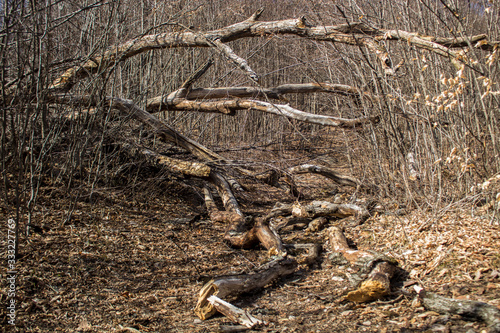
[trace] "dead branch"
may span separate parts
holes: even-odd
[[[164,122],[142,109],[130,100],[113,97],[105,97],[104,100],[113,108],[120,111],[124,117],[131,117],[151,127],[158,136],[162,139],[185,149],[202,160],[213,162],[230,163],[225,158],[197,142],[187,137],[176,131]],[[51,102],[62,104],[93,106],[99,105],[100,101],[95,97],[87,95],[73,95],[63,94],[49,97]]]
[[[307,254],[304,257],[297,259],[298,264],[311,265],[317,260],[321,251],[321,246],[317,244],[313,244],[311,243],[309,244],[287,244],[284,246],[288,249],[299,250],[307,250]]]
[[[397,269],[397,262],[393,259],[382,254],[373,251],[353,250],[349,248],[347,241],[341,230],[337,227],[331,227],[327,230],[329,237],[330,247],[333,252],[340,255],[352,265],[357,268],[357,273],[350,275],[350,282],[357,289],[348,293],[346,299],[357,303],[368,302],[377,299],[386,295],[390,292],[390,280]]]
[[[183,83],[179,89],[167,95],[164,101],[167,105],[171,105],[175,99],[185,98],[189,91],[193,83],[203,75],[213,63],[213,60],[210,58],[199,68]],[[155,111],[150,108],[146,108],[147,112]],[[155,110],[158,111],[160,110]]]
[[[379,116],[363,117],[352,119],[347,119],[329,116],[313,114],[295,109],[288,105],[276,104],[255,100],[234,100],[212,101],[198,101],[183,99],[172,100],[172,104],[162,104],[164,107],[152,109],[159,110],[181,110],[205,112],[217,112],[227,114],[232,114],[235,110],[249,109],[261,111],[274,114],[301,121],[320,125],[351,128],[357,127],[371,122],[375,123],[379,121]]]
[[[336,183],[340,185],[355,187],[356,188],[361,185],[360,181],[353,177],[343,175],[339,174],[335,171],[327,167],[308,164],[304,164],[290,168],[287,171],[288,173],[295,174],[312,173],[321,175],[327,178],[331,179]]]
[[[207,298],[207,300],[216,310],[224,315],[234,322],[242,325],[248,328],[251,328],[265,324],[264,322],[252,316],[247,312],[225,301],[214,295]]]
[[[363,92],[358,88],[346,85],[326,83],[320,83],[286,84],[271,88],[249,87],[229,87],[207,88],[199,88],[193,89],[186,94],[183,98],[190,100],[203,99],[238,98],[247,97],[255,98],[262,97],[284,100],[283,95],[294,93],[310,93],[319,92],[332,93],[344,96],[355,96],[357,101],[365,98],[369,100],[377,100],[369,92]],[[164,96],[157,96],[147,100],[146,106],[146,110],[152,112],[160,110],[171,104],[167,100]]]
[[[310,218],[310,219],[321,216],[334,216],[340,218],[345,218],[351,216],[355,216],[359,219],[364,220],[369,217],[369,211],[365,208],[352,204],[337,204],[324,201],[314,201],[309,204],[303,205],[299,203],[291,204],[277,204],[266,217],[267,220],[279,216],[293,215],[293,217],[306,218]]]
[[[143,155],[150,159],[152,159],[158,164],[174,172],[181,173],[185,175],[198,177],[203,178],[207,178],[211,172],[211,168],[204,163],[185,161],[173,158],[168,157],[146,148],[137,148],[138,152]],[[124,148],[128,148],[125,145]]]
[[[211,43],[224,55],[231,61],[241,68],[244,71],[248,74],[251,79],[257,82],[259,81],[259,77],[255,71],[248,65],[247,61],[239,56],[227,45],[221,42],[219,38],[214,38],[216,39],[211,40]]]
[[[494,306],[483,302],[468,300],[461,300],[448,298],[426,291],[423,288],[419,287],[414,289],[417,290],[419,299],[427,310],[445,314],[457,314],[466,318],[467,319],[480,320],[485,322],[489,326],[488,329],[491,333],[500,333],[500,310]]]
[[[374,51],[381,61],[382,65],[386,71],[392,66],[386,55],[387,53],[382,45],[378,44],[378,40],[401,40],[414,45],[447,57],[456,58],[459,54],[449,49],[464,44],[458,41],[454,43],[447,39],[443,46],[437,37],[434,42],[427,38],[421,38],[418,34],[399,30],[374,29],[361,23],[353,23],[330,26],[311,26],[307,24],[305,18],[290,19],[278,21],[257,22],[259,15],[254,14],[247,20],[216,30],[205,32],[184,31],[180,32],[170,32],[143,36],[111,47],[101,55],[94,57],[83,64],[69,69],[53,82],[50,89],[67,91],[79,80],[98,70],[102,71],[109,68],[119,62],[138,54],[154,49],[181,47],[212,47],[215,40],[224,43],[242,38],[259,37],[270,35],[294,35],[308,39],[334,42],[367,47],[370,51]]]
[[[216,311],[215,307],[207,300],[210,296],[214,295],[220,298],[224,298],[236,295],[263,287],[272,281],[280,277],[288,275],[294,272],[297,266],[297,262],[289,258],[279,258],[265,265],[257,272],[249,274],[221,277],[210,281],[200,290],[195,312],[200,319],[204,320],[210,318]]]
[[[256,219],[254,226],[250,228],[243,214],[240,210],[237,201],[232,193],[231,188],[223,176],[213,171],[209,178],[216,187],[222,199],[226,211],[219,211],[208,188],[204,188],[206,206],[212,221],[223,222],[229,224],[224,237],[233,247],[242,248],[250,248],[259,242],[269,251],[270,255],[287,255],[281,240],[277,233],[269,224],[268,220],[260,218]]]

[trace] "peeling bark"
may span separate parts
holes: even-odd
[[[361,185],[360,181],[353,177],[342,175],[338,173],[332,169],[326,167],[309,164],[305,164],[289,168],[287,171],[288,173],[295,174],[312,173],[321,175],[327,178],[331,179],[336,183],[340,185],[355,187],[355,188]]]
[[[369,217],[369,213],[367,209],[353,204],[336,204],[325,201],[314,201],[307,205],[297,204],[280,204],[275,207],[271,211],[266,217],[268,219],[279,216],[291,215],[295,217],[306,218],[313,218],[321,216],[334,216],[339,218],[343,218],[351,216],[357,216],[358,218],[363,220]]]
[[[227,98],[236,98],[249,97],[254,98],[261,97],[265,97],[274,99],[285,100],[282,95],[296,93],[311,93],[318,92],[331,93],[346,96],[354,96],[358,102],[364,98],[370,100],[377,100],[372,95],[355,87],[339,84],[323,83],[286,84],[275,87],[268,88],[260,87],[229,87],[207,88],[196,88],[189,91],[183,98],[190,100],[202,99],[200,100]],[[151,112],[159,111],[163,109],[168,109],[168,106],[172,104],[172,100],[163,96],[159,96],[148,99],[146,109]]]

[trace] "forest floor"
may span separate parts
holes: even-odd
[[[37,207],[33,216],[34,229],[28,242],[24,241],[20,244],[21,257],[18,263],[16,328],[7,325],[4,306],[0,309],[3,331],[42,332],[217,332],[224,326],[233,325],[221,314],[202,322],[194,313],[199,290],[209,279],[217,276],[250,272],[270,259],[263,248],[244,250],[230,248],[223,240],[226,225],[209,221],[202,201],[194,188],[179,185],[176,181],[164,181],[161,185],[168,191],[152,195],[140,189],[95,191],[92,200],[79,199],[71,203],[65,192],[47,184],[41,188]],[[420,210],[405,211],[389,204],[384,212],[376,214],[358,227],[345,227],[345,235],[357,248],[380,251],[396,258],[406,273],[395,277],[393,293],[380,301],[358,305],[340,301],[350,289],[345,267],[331,263],[325,232],[307,233],[301,228],[286,227],[280,231],[284,243],[318,243],[324,247],[315,265],[301,267],[293,274],[264,288],[228,301],[267,323],[259,332],[481,332],[487,328],[484,323],[467,321],[457,316],[444,315],[425,310],[416,300],[410,288],[401,289],[403,285],[415,283],[443,296],[487,302],[500,308],[500,225],[488,213],[454,206],[449,206],[433,213]],[[245,214],[264,214],[277,202],[293,202],[290,196],[268,187],[247,194],[241,202]],[[318,176],[306,175],[297,178],[299,187],[304,185],[305,201],[316,199],[333,200],[333,183]],[[1,220],[6,221],[13,211],[3,201],[0,205]],[[347,226],[344,220],[330,219],[326,227],[334,225]],[[347,201],[350,194],[340,187],[338,195]],[[0,295],[4,305],[7,296],[4,288]],[[0,231],[6,236],[6,223],[2,222]]]

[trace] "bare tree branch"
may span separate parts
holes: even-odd
[[[311,26],[307,24],[305,18],[290,19],[278,21],[257,22],[258,15],[253,15],[247,20],[219,29],[206,32],[196,32],[192,31],[172,32],[143,36],[111,47],[101,55],[89,60],[83,64],[69,69],[53,82],[50,89],[67,91],[79,80],[98,70],[103,70],[120,61],[149,50],[156,49],[180,47],[213,47],[214,42],[225,50],[224,53],[228,55],[248,72],[252,73],[250,67],[246,67],[239,57],[234,58],[234,53],[227,50],[223,43],[249,37],[260,37],[268,35],[293,35],[314,40],[365,46],[379,57],[383,66],[386,71],[390,70],[392,63],[388,60],[386,48],[377,42],[384,39],[404,41],[446,57],[456,58],[458,53],[449,49],[455,47],[463,47],[463,40],[443,39],[428,37],[421,37],[417,34],[400,30],[389,30],[372,28],[360,23],[354,23],[329,26]],[[474,40],[483,40],[484,34],[470,38]]]
[[[320,83],[286,84],[275,87],[268,88],[252,87],[229,87],[207,88],[196,88],[189,91],[183,98],[190,100],[201,99],[237,98],[248,97],[256,98],[259,97],[264,97],[283,100],[283,95],[294,93],[312,93],[319,92],[332,93],[344,96],[351,96],[355,97],[357,102],[363,98],[370,100],[378,99],[367,92],[362,92],[359,88],[347,85],[322,82]],[[165,97],[159,96],[148,99],[146,105],[146,110],[150,111],[161,110],[163,104],[172,104],[173,99],[169,97],[176,93],[174,92]]]
[[[235,110],[251,109],[279,115],[305,122],[327,126],[342,127],[351,128],[363,125],[370,122],[378,122],[379,116],[363,117],[352,119],[347,119],[309,113],[293,108],[289,105],[277,104],[255,100],[234,100],[212,101],[197,101],[182,99],[172,100],[172,104],[169,105],[165,103],[158,107],[153,107],[150,103],[150,109],[155,110],[181,110],[205,112],[217,112],[227,114],[232,114]]]

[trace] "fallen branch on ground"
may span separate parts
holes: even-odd
[[[376,300],[390,293],[390,280],[396,271],[398,265],[396,260],[385,255],[374,251],[353,250],[349,248],[347,241],[341,230],[337,227],[330,227],[327,231],[329,237],[330,247],[334,253],[334,257],[339,255],[342,257],[335,260],[346,260],[358,270],[349,277],[351,284],[357,288],[357,289],[348,293],[346,297],[347,300],[360,303]]]
[[[488,329],[490,333],[500,333],[500,310],[495,306],[483,302],[468,300],[461,300],[443,297],[433,293],[425,291],[423,288],[417,286],[415,289],[417,291],[419,300],[427,310],[445,314],[457,314],[467,319],[480,320],[485,322],[489,326]]]
[[[213,295],[223,299],[229,296],[233,296],[256,289],[261,288],[280,277],[288,275],[294,272],[297,266],[297,262],[293,259],[287,258],[279,258],[265,265],[257,272],[249,274],[221,277],[210,281],[200,290],[197,304],[195,310],[196,315],[203,320],[210,318],[216,312],[216,308],[207,299]]]

